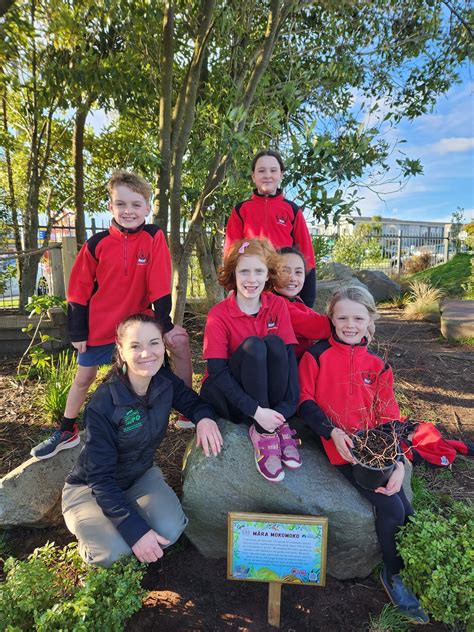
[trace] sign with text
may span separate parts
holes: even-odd
[[[327,518],[310,516],[244,513],[233,513],[228,513],[228,556],[227,575],[228,579],[266,582],[291,583],[312,586],[324,586],[326,574],[327,530],[328,523]]]

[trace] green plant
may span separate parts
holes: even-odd
[[[378,617],[374,618],[370,615],[368,628],[368,632],[408,632],[411,628],[411,626],[407,619],[401,612],[391,605],[386,604],[383,608]]]
[[[316,265],[317,269],[319,264],[328,258],[332,251],[334,240],[331,238],[324,235],[316,235],[312,237],[312,242]]]
[[[474,558],[472,544],[474,540],[474,511],[472,505],[465,502],[455,502],[435,511],[430,508],[420,508],[398,535],[398,548],[404,562],[404,568],[401,573],[404,581],[418,596],[423,607],[436,619],[450,625],[464,624],[468,627],[474,623]]]
[[[77,358],[75,354],[69,351],[63,351],[58,354],[57,359],[51,358],[49,362],[49,370],[43,371],[43,376],[46,382],[45,395],[41,402],[41,407],[48,415],[51,422],[58,422],[61,418],[65,408],[67,397],[75,376],[77,368]]]
[[[440,289],[447,295],[467,298],[463,285],[469,283],[470,277],[472,277],[472,269],[471,265],[474,255],[466,253],[458,253],[447,262],[445,263],[404,278],[405,281],[423,280]]]
[[[119,561],[109,569],[98,568],[86,565],[80,557],[75,542],[61,549],[48,542],[44,547],[37,549],[24,562],[10,557],[5,564],[6,581],[0,586],[0,619],[9,631],[35,630],[39,632],[49,632],[55,630],[81,632],[122,630],[124,621],[141,607],[143,592],[141,585],[145,567],[132,557]]]
[[[410,319],[421,320],[431,315],[439,312],[439,302],[443,295],[442,290],[431,286],[428,282],[418,280],[414,280],[410,285],[409,300],[404,309],[404,314]]]

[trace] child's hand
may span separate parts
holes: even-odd
[[[73,342],[71,343],[76,350],[81,353],[85,353],[87,349],[87,341],[82,341],[78,342]]]
[[[163,335],[163,340],[167,348],[173,349],[175,345],[175,338],[181,336],[187,336],[188,335],[185,329],[179,325],[175,325],[170,331]]]
[[[356,461],[350,451],[350,448],[354,447],[352,439],[342,429],[338,428],[334,428],[330,435],[340,456],[347,461],[355,465]]]
[[[254,416],[254,418],[260,426],[269,432],[273,433],[280,426],[285,423],[285,419],[283,415],[272,409],[268,408],[263,408],[258,406],[257,410]]]
[[[220,453],[223,445],[223,440],[219,429],[215,421],[209,418],[203,418],[196,424],[197,447],[201,446],[206,457],[210,457],[210,450],[215,457]]]
[[[404,464],[397,460],[395,469],[385,487],[380,487],[374,490],[376,493],[380,493],[389,496],[399,492],[402,486],[404,478],[405,471]]]

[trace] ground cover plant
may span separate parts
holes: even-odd
[[[408,282],[421,281],[427,282],[432,286],[438,288],[442,288],[446,295],[463,298],[474,298],[474,293],[467,293],[464,284],[468,284],[472,274],[471,262],[474,255],[467,253],[459,253],[447,262],[420,272],[405,277],[404,280]]]

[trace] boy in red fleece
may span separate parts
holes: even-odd
[[[149,311],[161,325],[165,344],[170,353],[176,374],[190,387],[192,383],[192,368],[189,341],[186,331],[181,326],[174,326],[170,318],[171,298],[171,260],[164,233],[158,226],[144,223],[150,211],[151,186],[139,175],[123,171],[115,171],[108,184],[109,209],[113,217],[110,228],[94,235],[83,245],[76,259],[71,273],[67,295],[68,305],[68,325],[71,342],[78,352],[78,370],[69,393],[61,426],[46,440],[32,449],[31,455],[39,459],[48,459],[61,450],[73,447],[79,443],[77,417],[96,375],[98,366],[111,363],[115,345],[116,326],[125,318],[135,313]]]

